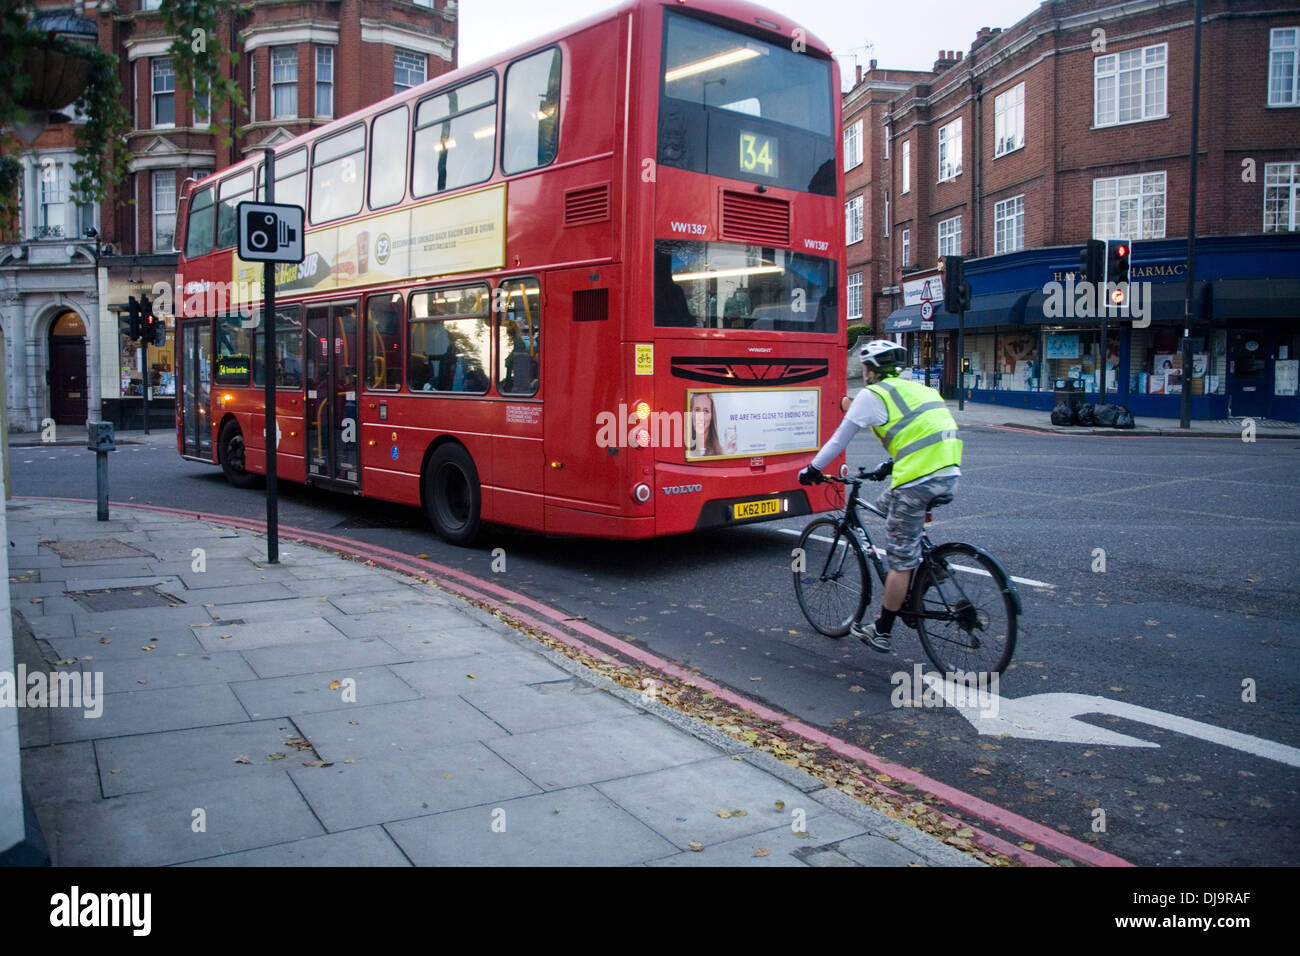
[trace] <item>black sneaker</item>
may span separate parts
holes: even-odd
[[[875,650],[882,653],[892,653],[891,634],[878,632],[874,623],[863,626],[856,623],[851,627],[851,633],[865,644]]]

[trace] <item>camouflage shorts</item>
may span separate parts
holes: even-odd
[[[876,506],[888,516],[886,525],[888,536],[886,547],[887,565],[890,570],[908,570],[919,566],[921,558],[921,539],[924,529],[924,516],[932,500],[938,496],[954,492],[958,481],[957,475],[949,477],[932,479],[910,487],[886,490],[877,498]]]

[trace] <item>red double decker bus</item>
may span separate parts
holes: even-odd
[[[844,248],[838,69],[826,46],[783,16],[731,0],[636,0],[485,63],[444,75],[276,147],[274,201],[305,207],[305,261],[277,267],[275,317],[261,313],[261,266],[237,257],[236,206],[265,196],[263,163],[257,156],[183,189],[179,217],[177,449],[184,457],[221,465],[232,483],[251,486],[266,467],[264,375],[277,376],[277,475],[319,487],[424,507],[440,537],[467,544],[485,521],[561,534],[637,538],[806,514],[814,509],[795,476],[837,423],[845,385]]]

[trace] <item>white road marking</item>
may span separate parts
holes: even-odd
[[[1295,767],[1300,767],[1300,749],[1149,708],[1097,696],[1072,693],[1045,693],[1014,699],[981,693],[977,702],[959,698],[953,682],[946,682],[933,674],[926,674],[923,679],[944,696],[947,703],[956,707],[980,734],[1073,743],[1158,748],[1159,744],[1090,725],[1074,718],[1087,714],[1107,714],[1169,730]]]
[[[1056,585],[1046,582],[1015,576],[1010,576],[1013,582],[1033,587],[1054,589]],[[976,568],[955,564],[948,564],[954,570],[991,577],[989,572],[981,568]],[[802,534],[801,529],[779,528],[778,532],[798,536]],[[833,544],[833,539],[820,535],[811,535],[811,539]],[[873,545],[872,550],[879,557],[883,559],[886,555],[885,549]]]

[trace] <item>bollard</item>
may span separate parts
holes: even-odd
[[[109,494],[107,460],[107,453],[116,449],[112,422],[101,422],[87,421],[88,432],[87,447],[97,454],[96,472],[97,488],[97,521],[109,521]]]

